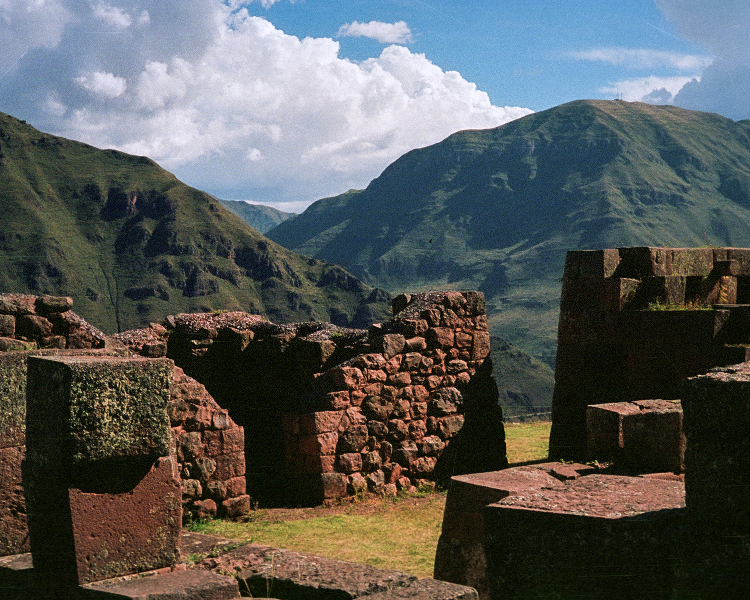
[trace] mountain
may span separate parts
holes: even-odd
[[[369,287],[338,266],[296,254],[263,237],[209,195],[185,185],[149,159],[94,147],[37,131],[25,123],[0,112],[0,291],[73,296],[76,312],[108,334],[137,327],[179,312],[241,310],[261,314],[277,322],[320,320],[348,326],[367,326],[390,315],[389,294]]]
[[[520,417],[524,418],[542,414],[549,419],[554,388],[554,371],[550,366],[538,359],[533,357],[501,338],[493,335],[491,339],[491,350],[490,355],[493,365],[493,375],[498,386],[500,402],[503,408],[504,419]]]
[[[365,189],[317,201],[302,214],[275,227],[266,235],[284,246],[304,254],[340,264],[360,279],[391,291],[418,291],[428,289],[479,289],[486,294],[491,331],[549,364],[554,365],[560,285],[566,250],[635,246],[750,246],[750,123],[673,107],[614,101],[577,101],[524,117],[494,129],[459,132],[432,146],[411,151],[394,162]]]
[[[251,227],[261,233],[265,233],[277,225],[286,220],[295,216],[297,213],[292,213],[284,212],[268,206],[252,204],[242,201],[234,201],[217,199],[223,206],[241,218]]]

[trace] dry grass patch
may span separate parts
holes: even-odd
[[[369,564],[378,568],[398,570],[421,577],[432,577],[435,552],[441,527],[446,495],[440,491],[422,496],[391,498],[369,498],[335,506],[294,509],[257,509],[241,522],[219,521],[202,522],[193,528],[205,533],[238,540],[288,549],[337,559]],[[506,424],[506,437],[510,464],[546,459],[550,426],[546,423]]]

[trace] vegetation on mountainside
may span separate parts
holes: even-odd
[[[658,246],[750,246],[750,121],[735,122],[717,115],[686,110],[675,107],[613,101],[577,101],[513,121],[495,129],[458,132],[438,144],[409,152],[386,168],[366,189],[319,200],[300,215],[279,225],[268,233],[271,239],[305,254],[340,264],[365,282],[394,292],[434,289],[480,289],[486,295],[491,331],[554,366],[561,275],[567,250],[647,245]]]
[[[268,206],[253,204],[243,201],[222,200],[217,200],[226,208],[238,216],[252,228],[261,233],[265,233],[277,225],[286,220],[295,216],[296,213],[283,212]]]
[[[339,267],[297,255],[261,236],[209,195],[185,185],[149,159],[97,148],[40,132],[14,118],[0,113],[0,204],[3,216],[0,226],[0,292],[43,293],[73,296],[75,311],[108,333],[134,328],[179,312],[242,310],[262,314],[277,322],[316,320],[363,327],[387,317],[391,310],[388,294],[368,287]]]
[[[498,385],[504,418],[532,418],[536,415],[549,416],[554,388],[554,371],[545,363],[533,357],[497,336],[491,336],[491,356],[494,376]]]

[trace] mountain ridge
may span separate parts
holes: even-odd
[[[294,217],[298,213],[292,213],[281,211],[272,207],[259,204],[251,204],[245,201],[240,201],[217,199],[223,206],[238,216],[251,227],[260,233],[264,234],[275,226],[288,219]]]
[[[0,230],[0,291],[73,296],[78,313],[102,330],[112,333],[138,327],[174,313],[220,310],[243,310],[260,314],[278,322],[320,320],[344,326],[366,326],[389,316],[389,294],[365,285],[340,267],[293,253],[259,234],[209,195],[186,185],[148,158],[129,155],[46,134],[13,117],[0,113],[0,206],[4,214]]]
[[[750,123],[674,107],[612,101],[581,100],[539,112],[492,129],[460,131],[434,145],[410,151],[392,163],[364,189],[317,201],[299,216],[268,231],[268,237],[299,252],[340,264],[365,282],[394,292],[411,283],[413,289],[478,289],[486,294],[492,331],[553,366],[561,276],[566,250],[649,245],[657,246],[750,245]]]

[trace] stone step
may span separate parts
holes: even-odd
[[[81,586],[81,598],[110,598],[140,600],[231,600],[240,597],[238,582],[234,578],[199,569],[189,569],[138,577],[121,578],[117,580],[107,580]]]

